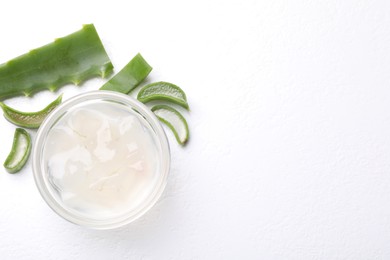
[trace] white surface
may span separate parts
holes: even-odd
[[[192,112],[186,114],[191,130],[191,141],[185,149],[180,148],[169,133],[172,151],[172,168],[168,186],[162,198],[152,210],[140,220],[121,229],[110,231],[92,231],[68,223],[53,213],[41,198],[35,186],[30,164],[19,175],[10,175],[1,169],[0,180],[0,259],[390,259],[390,253],[390,30],[389,1],[276,1],[194,1],[190,3],[166,1],[133,1],[125,4],[113,1],[85,5],[75,1],[30,1],[23,4],[18,1],[6,1],[0,11],[0,61],[5,61],[15,56],[79,29],[83,23],[94,23],[117,70],[139,51],[154,68],[149,80],[167,80],[182,86],[188,96]],[[16,98],[5,102],[22,110],[37,110],[59,93],[41,92],[31,99]],[[4,160],[11,145],[14,127],[3,119],[0,123],[0,159]],[[80,88],[68,86],[60,90],[66,99],[76,94],[97,88],[105,80],[92,80]]]

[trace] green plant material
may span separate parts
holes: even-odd
[[[89,78],[100,75],[104,78],[112,72],[113,68],[112,64],[105,50],[93,24],[84,25],[82,29],[62,38],[58,38],[54,42],[31,51],[0,65],[0,100],[19,95],[24,95],[29,96],[34,93],[44,89],[48,89],[54,91],[61,86],[71,83],[77,85]]]
[[[189,110],[189,106],[187,100],[185,92],[179,87],[171,83],[165,82],[157,82],[146,85],[139,92],[137,98],[140,102],[146,103],[152,101],[159,100],[168,101],[174,103],[183,107]]]
[[[189,130],[188,125],[184,117],[175,109],[174,108],[167,105],[157,105],[151,108],[152,112],[153,111],[160,121],[167,125],[172,131],[174,134],[177,141],[180,145],[183,145],[188,141],[189,137]]]
[[[27,161],[31,151],[31,138],[28,132],[20,127],[15,130],[12,148],[9,154],[4,163],[5,169],[10,173],[16,173],[21,170]]]
[[[141,55],[138,53],[122,70],[115,75],[99,89],[104,90],[109,90],[119,92],[126,94],[130,93],[133,89],[139,85],[148,75],[151,72],[152,68]]]
[[[4,116],[8,121],[18,126],[29,128],[38,128],[49,113],[57,107],[62,101],[62,94],[57,99],[52,102],[43,109],[39,111],[35,112],[22,112],[8,106],[2,102],[0,102],[0,106],[3,110]]]

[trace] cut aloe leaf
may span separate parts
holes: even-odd
[[[167,105],[157,105],[151,108],[152,112],[153,111],[160,121],[167,125],[172,131],[174,134],[176,139],[179,144],[183,145],[188,141],[189,137],[189,130],[188,125],[184,117],[175,109],[174,108]]]
[[[126,94],[130,92],[142,82],[148,75],[151,72],[152,68],[141,55],[138,53],[127,65],[100,88],[102,90],[109,90],[119,92]]]
[[[160,100],[168,101],[174,103],[183,107],[189,109],[185,92],[179,87],[171,83],[165,82],[155,82],[145,86],[140,90],[138,94],[137,99],[143,103],[146,103],[151,101]]]
[[[66,84],[73,83],[77,85],[89,78],[96,76],[106,77],[112,72],[113,68],[112,64],[105,50],[93,24],[84,25],[82,29],[62,38],[58,38],[54,42],[31,51],[0,65],[0,100],[15,96],[22,95],[28,96],[43,89],[48,89],[52,91]]]
[[[30,154],[31,148],[31,138],[28,132],[20,127],[15,130],[12,148],[9,154],[4,163],[5,169],[10,173],[16,173],[21,170],[27,161]]]
[[[4,116],[8,121],[18,126],[29,128],[38,128],[49,113],[57,107],[62,101],[62,94],[57,99],[52,102],[43,109],[39,111],[35,112],[22,112],[8,106],[0,101],[0,106],[3,110]]]

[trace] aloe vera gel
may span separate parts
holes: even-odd
[[[169,161],[164,153],[169,152],[164,134],[162,142],[153,127],[162,127],[157,124],[153,125],[136,109],[110,100],[95,99],[86,101],[71,107],[62,114],[57,119],[53,119],[53,124],[45,135],[40,152],[40,167],[44,167],[46,187],[53,200],[69,213],[81,218],[101,221],[127,218],[129,214],[137,215],[154,200],[156,195],[162,192],[161,187],[165,182]]]

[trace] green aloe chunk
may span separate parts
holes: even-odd
[[[62,94],[57,99],[52,102],[43,109],[39,111],[35,112],[22,112],[8,106],[0,101],[0,106],[3,110],[4,116],[7,120],[16,125],[27,128],[38,128],[49,113],[57,107],[62,101]]]
[[[27,53],[0,65],[0,100],[15,96],[22,95],[30,96],[33,93],[46,89],[53,91],[66,84],[72,83],[77,85],[89,78],[99,76],[106,77],[112,72],[113,66],[105,50],[93,24],[84,25],[82,29],[64,37],[56,39],[54,42],[33,50]]]
[[[109,90],[127,94],[140,84],[148,75],[151,72],[152,68],[141,55],[138,53],[127,65],[100,88],[102,90]]]
[[[174,108],[167,105],[157,105],[151,108],[152,112],[153,111],[160,121],[167,125],[172,131],[174,134],[176,139],[179,144],[183,145],[188,141],[189,137],[189,130],[188,125],[184,117],[175,109]]]
[[[187,109],[189,109],[185,92],[179,87],[171,83],[165,82],[155,82],[145,86],[140,90],[138,94],[137,99],[143,103],[146,103],[151,101],[160,100],[169,101],[179,105]]]
[[[9,154],[4,163],[5,169],[10,173],[16,173],[21,170],[27,161],[31,151],[31,138],[28,132],[20,127],[15,130],[12,148]]]

